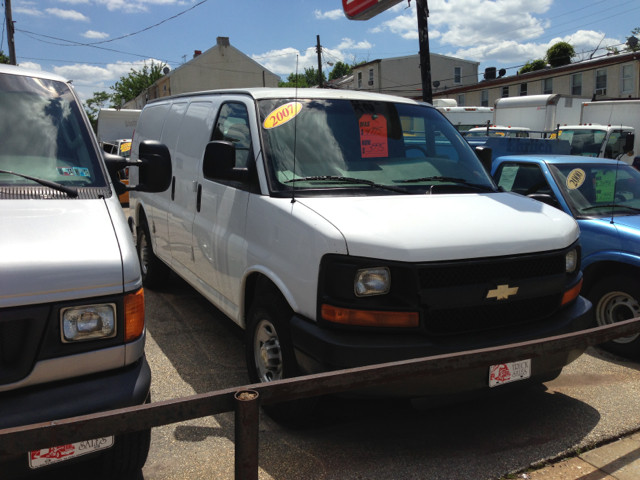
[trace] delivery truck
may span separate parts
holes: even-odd
[[[132,139],[141,110],[133,110],[125,109],[119,110],[106,108],[99,110],[97,124],[97,138],[100,143],[114,143],[120,139]]]
[[[460,106],[450,107],[436,107],[454,126],[459,132],[466,132],[473,128],[487,125],[487,122],[492,122],[494,109],[493,107],[464,107]]]

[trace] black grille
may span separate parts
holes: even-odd
[[[489,261],[468,261],[452,264],[432,265],[420,268],[419,275],[421,288],[442,288],[478,284],[491,283],[501,279],[518,280],[556,275],[565,273],[565,254],[559,254]]]
[[[562,293],[552,295],[504,303],[499,303],[462,308],[441,310],[429,310],[425,316],[425,327],[428,332],[435,335],[444,335],[466,333],[504,327],[526,323],[536,320],[540,320],[552,314],[560,305]]]
[[[10,187],[0,187],[0,199],[45,199],[68,200],[76,200],[62,192],[43,186],[30,186]],[[78,187],[78,199],[97,199],[103,197],[110,197],[111,193],[108,188],[93,187],[89,188]]]
[[[0,370],[15,368],[20,362],[22,356],[25,352],[25,345],[28,338],[31,323],[27,320],[13,320],[15,321],[0,322]]]

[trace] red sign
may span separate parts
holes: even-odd
[[[359,121],[361,148],[361,154],[362,158],[388,157],[387,121],[384,116],[366,114],[361,117]]]
[[[344,12],[348,19],[353,20],[367,20],[403,1],[404,0],[342,0]]]

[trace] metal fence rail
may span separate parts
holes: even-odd
[[[236,479],[258,479],[258,406],[380,385],[437,374],[444,374],[549,355],[584,348],[618,338],[640,333],[640,317],[615,324],[547,338],[495,347],[350,369],[227,389],[154,403],[43,423],[0,430],[0,457],[108,436],[128,433],[216,414],[235,411],[236,453]]]

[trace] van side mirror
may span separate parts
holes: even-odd
[[[474,150],[476,155],[479,159],[486,171],[490,174],[492,167],[492,149],[487,147],[478,146],[474,148]]]
[[[170,187],[172,176],[172,169],[170,153],[167,147],[159,142],[151,140],[147,140],[139,143],[139,152],[138,156],[139,160],[135,162],[130,161],[120,156],[104,153],[103,157],[115,190],[119,196],[127,191],[133,191],[150,192],[154,193],[166,191]],[[122,170],[127,167],[139,167],[139,181],[138,185],[132,186],[123,185],[118,176],[118,171]]]
[[[535,193],[527,195],[528,197],[558,209],[562,211],[562,209],[558,201],[552,196],[548,194]]]
[[[221,180],[246,181],[249,177],[249,173],[247,168],[236,168],[236,150],[235,146],[232,142],[216,140],[208,143],[205,149],[203,161],[203,173],[204,177],[212,180]]]
[[[635,134],[629,132],[629,133],[626,134],[626,138],[624,148],[624,152],[625,154],[634,150],[635,138]]]

